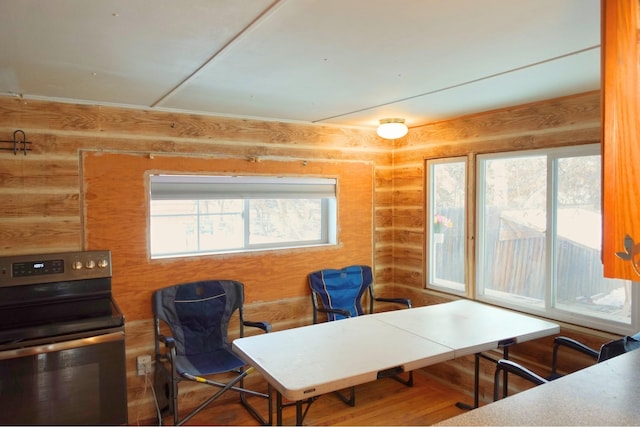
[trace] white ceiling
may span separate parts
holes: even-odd
[[[481,111],[600,89],[600,0],[0,0],[0,94],[31,98],[191,112],[215,115],[374,128],[382,117],[404,117],[409,127]]]

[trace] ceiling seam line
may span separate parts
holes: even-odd
[[[503,75],[529,68],[571,56],[589,51],[600,47],[600,44],[596,45],[554,57],[518,67],[468,81],[437,89],[427,92],[387,102],[368,107],[363,108],[311,121],[311,123],[316,123],[370,110],[426,96],[471,84]]]
[[[215,59],[254,26],[266,16],[279,4],[287,0],[275,0],[271,5],[264,10],[240,31],[214,53],[202,64],[176,85],[150,105],[151,108],[155,108],[166,99],[172,95],[194,78]]]

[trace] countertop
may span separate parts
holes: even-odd
[[[640,425],[640,351],[633,351],[573,373],[546,384],[538,386],[449,419],[437,424],[442,426],[467,425]]]

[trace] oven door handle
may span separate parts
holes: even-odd
[[[79,348],[99,344],[124,340],[124,331],[120,331],[73,340],[21,348],[0,351],[0,360],[7,360],[21,357],[25,357],[71,349]]]

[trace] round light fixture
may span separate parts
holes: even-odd
[[[405,123],[405,120],[400,118],[390,118],[388,119],[381,119],[379,125],[377,129],[377,133],[381,138],[388,139],[396,139],[400,138],[404,136],[408,133],[408,129]]]

